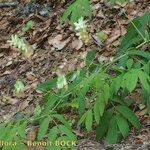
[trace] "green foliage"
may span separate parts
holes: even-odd
[[[140,128],[140,124],[138,118],[130,108],[128,108],[132,106],[133,101],[128,100],[129,93],[135,92],[137,87],[143,89],[142,102],[147,105],[149,112],[149,100],[145,99],[149,93],[150,89],[150,84],[149,57],[150,53],[147,51],[141,51],[140,48],[149,41],[148,33],[144,34],[145,33],[147,21],[141,24],[139,29],[136,25],[136,20],[137,22],[145,20],[144,18],[150,13],[146,13],[145,15],[136,19],[129,25],[129,29],[122,42],[120,48],[119,52],[122,51],[121,46],[123,49],[123,54],[119,53],[113,61],[105,64],[101,63],[94,64],[95,54],[96,54],[94,50],[89,51],[86,58],[86,67],[82,68],[76,72],[70,73],[66,78],[68,85],[68,89],[61,89],[57,90],[57,78],[50,81],[47,81],[39,86],[44,92],[49,91],[55,98],[51,98],[51,101],[58,104],[56,110],[59,110],[61,105],[65,107],[71,106],[72,100],[76,102],[78,107],[74,109],[78,109],[79,115],[79,119],[76,125],[81,128],[85,126],[85,128],[89,133],[96,125],[96,136],[98,139],[106,136],[106,141],[110,144],[116,143],[118,139],[119,132],[124,138],[128,136],[129,131],[129,127],[133,126],[138,129]],[[112,65],[115,73],[113,76],[108,71]],[[132,39],[136,38],[138,42],[130,43],[129,36],[131,38],[132,34]],[[142,35],[146,41],[141,41]],[[132,33],[130,36],[131,29],[132,27]],[[67,105],[64,104],[67,103]]]
[[[12,142],[10,145],[6,146],[3,148],[4,150],[7,149],[7,150],[14,149],[14,150],[19,149],[20,146],[23,150],[27,149],[26,148],[26,147],[24,143],[22,142],[22,138],[25,138],[26,136],[26,132],[25,134],[27,126],[27,121],[25,120],[19,120],[16,122],[10,122],[9,124],[3,123],[0,124],[0,128],[2,132],[1,131],[0,139],[1,141],[5,141]]]
[[[141,97],[142,103],[146,105],[147,107],[147,109],[150,116],[150,100],[149,99],[150,95],[150,91],[146,91],[143,87]]]
[[[112,144],[116,143],[117,141],[117,134],[118,136],[117,131],[117,122],[115,117],[113,117],[110,121],[107,134],[106,137],[106,139],[107,143]]]
[[[41,105],[37,105],[34,111],[34,115],[37,117],[40,116],[40,115],[42,111],[41,107],[39,106]]]
[[[140,124],[138,119],[135,115],[127,106],[123,106],[119,105],[120,106],[116,106],[116,110],[121,114],[127,119],[128,119],[128,120],[135,128],[139,129],[140,128]]]
[[[26,32],[34,26],[34,22],[31,20],[29,21],[22,27],[22,31],[25,32]]]
[[[86,59],[86,65],[89,66],[93,63],[93,59],[95,58],[96,53],[93,49],[93,51],[89,51],[87,54]]]
[[[63,16],[61,18],[61,24],[64,23],[68,18],[70,21],[70,22],[72,25],[76,22],[82,17],[86,16],[90,18],[92,17],[92,10],[90,5],[90,1],[88,0],[75,0],[64,12]]]
[[[44,138],[45,135],[48,129],[49,125],[50,118],[48,117],[47,117],[43,119],[40,125],[40,127],[38,132],[37,139],[40,140],[43,138]]]
[[[24,83],[22,82],[23,81],[17,80],[14,85],[13,94],[16,95],[17,95],[24,91],[25,87]]]
[[[109,109],[105,111],[104,114],[100,119],[101,119],[98,125],[97,124],[96,133],[96,138],[98,139],[103,137],[106,133],[108,129],[110,120],[111,120],[113,113],[114,110],[113,109]]]
[[[136,18],[129,24],[127,29],[128,31],[122,41],[119,49],[121,53],[122,52],[125,52],[131,50],[132,47],[136,47],[136,45],[142,42],[146,42],[145,43],[149,41],[149,34],[147,29],[147,25],[150,21],[150,12],[146,12],[142,17],[138,17]]]
[[[123,116],[119,115],[115,118],[117,119],[117,124],[120,131],[124,138],[128,135],[129,131],[129,126],[127,121]]]

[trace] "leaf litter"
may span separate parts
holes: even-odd
[[[19,16],[15,16],[15,8],[7,7],[9,8],[0,8],[0,78],[0,113],[1,121],[8,120],[13,117],[18,113],[23,112],[33,113],[35,107],[40,101],[42,94],[36,90],[36,85],[56,75],[56,70],[60,69],[64,72],[68,72],[83,66],[85,61],[82,59],[85,55],[88,49],[97,49],[98,54],[107,57],[112,57],[116,52],[116,48],[119,43],[120,37],[126,33],[126,27],[128,23],[128,19],[123,14],[122,9],[126,12],[129,18],[131,19],[138,15],[142,15],[145,11],[149,9],[150,4],[150,0],[142,0],[144,1],[136,0],[132,5],[116,6],[109,5],[103,0],[91,0],[94,15],[93,20],[88,22],[88,28],[91,34],[94,35],[102,31],[107,35],[105,42],[101,44],[96,37],[86,46],[75,34],[74,30],[66,23],[62,26],[59,25],[59,17],[64,8],[57,3],[55,9],[51,11],[47,17],[45,17],[32,13],[28,16],[23,14]],[[150,124],[148,116],[145,113],[145,108],[136,113],[142,119],[142,131],[137,133],[133,130],[127,140],[122,142],[128,144],[150,142]],[[9,45],[7,41],[10,40],[11,34],[17,34],[24,37],[36,50],[30,59],[25,59],[20,53],[13,50]],[[25,82],[28,86],[23,95],[18,98],[13,96],[12,90],[15,82],[19,79]],[[34,21],[34,26],[26,32],[22,32],[22,26],[30,20]],[[92,147],[92,143],[91,138],[87,140],[83,141]],[[30,136],[34,136],[35,132],[31,128]],[[26,0],[22,1],[22,3],[27,2]],[[85,146],[87,144],[80,144]],[[95,146],[97,144],[93,142]]]

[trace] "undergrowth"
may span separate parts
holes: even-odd
[[[104,137],[108,144],[113,144],[118,142],[123,138],[127,137],[132,126],[139,130],[140,128],[140,123],[138,118],[133,111],[133,107],[136,103],[136,99],[131,94],[139,92],[141,103],[147,107],[147,111],[150,115],[150,53],[147,48],[143,50],[143,46],[148,45],[150,41],[150,34],[147,28],[147,26],[150,21],[150,12],[146,12],[142,17],[138,17],[132,21],[130,21],[126,34],[123,38],[118,50],[118,52],[113,60],[107,62],[103,61],[99,62],[95,61],[96,57],[96,50],[90,50],[85,58],[86,66],[65,75],[60,75],[57,77],[44,82],[38,85],[37,89],[44,93],[43,104],[36,106],[33,117],[23,113],[15,116],[10,122],[5,122],[0,124],[1,133],[0,138],[1,141],[15,141],[18,143],[14,146],[10,145],[3,145],[3,150],[7,150],[26,149],[26,145],[28,145],[27,132],[31,126],[39,126],[36,138],[37,141],[48,141],[52,143],[45,145],[48,150],[75,149],[71,142],[67,144],[67,142],[56,144],[56,141],[77,141],[78,138],[75,133],[74,130],[78,129],[80,132],[85,131],[90,135],[91,131],[96,133],[95,138],[98,140]],[[89,1],[87,0],[83,1],[85,10],[80,8],[79,5],[79,0],[78,0],[70,6],[71,10],[67,10],[62,19],[62,23],[72,13],[71,22],[74,22],[81,17],[79,13],[77,17],[72,11],[73,8],[78,10],[78,12],[82,11],[86,11],[85,14],[91,16],[91,12],[89,8]],[[21,40],[18,37],[17,40]]]

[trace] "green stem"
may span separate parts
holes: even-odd
[[[120,56],[112,61],[105,64],[100,68],[99,68],[98,72],[100,72],[104,67],[106,72],[106,69],[115,62],[128,55],[127,53],[125,54],[124,54]],[[106,67],[107,68],[105,68],[105,67]]]
[[[140,31],[133,22],[134,21],[130,21],[131,23],[137,31],[144,41],[144,42],[148,41],[146,39]]]
[[[125,16],[129,19],[129,20],[134,27],[138,33],[142,38],[144,41],[145,43],[147,40],[140,31],[134,23],[128,16],[124,11]]]
[[[136,47],[136,49],[140,48],[141,47],[147,43],[149,43],[150,41],[150,40],[146,41],[145,41]]]

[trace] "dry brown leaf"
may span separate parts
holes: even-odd
[[[106,45],[108,45],[109,46],[117,40],[118,40],[118,39],[121,35],[121,33],[119,29],[117,30],[112,32],[110,36],[106,41]]]
[[[14,105],[18,103],[19,101],[19,99],[15,98],[10,98],[8,103],[12,105]]]
[[[97,14],[97,18],[98,17],[105,19],[106,17],[102,11],[103,10],[99,10]]]
[[[83,135],[79,130],[74,130],[74,132],[77,136],[82,137],[84,137],[84,133]]]
[[[11,96],[2,96],[1,98],[1,102],[3,102],[5,104],[9,104],[14,105],[19,102],[19,99],[10,97]]]
[[[55,48],[59,50],[63,49],[67,44],[70,40],[70,38],[69,38],[65,40],[63,40],[63,36],[60,34],[56,35],[58,36],[48,38],[48,43],[51,45]]]
[[[7,70],[1,75],[7,75],[11,74],[11,71]]]
[[[146,108],[142,110],[141,110],[136,113],[138,116],[143,116],[147,114],[147,109]]]
[[[35,78],[35,74],[31,72],[27,72],[26,74],[27,80],[32,81],[34,81],[36,77]]]
[[[22,111],[23,110],[27,107],[29,106],[29,101],[26,100],[24,101],[21,103],[20,102],[19,109],[18,111]]]
[[[82,45],[83,47],[83,42],[81,40],[77,39],[73,41],[71,46],[72,48],[77,50],[81,49]]]
[[[4,54],[2,53],[0,53],[0,58],[4,56]]]
[[[8,61],[6,65],[5,64],[6,67],[10,66],[13,62],[12,61]]]
[[[28,131],[27,135],[27,139],[33,141],[34,141],[36,137],[37,127],[31,127]]]

